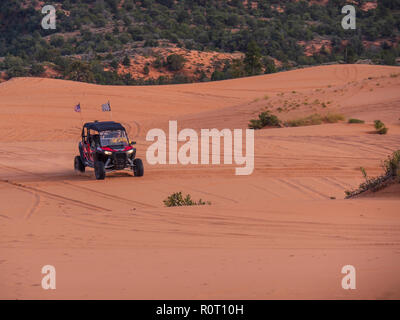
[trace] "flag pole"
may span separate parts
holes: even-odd
[[[82,107],[80,102],[79,101],[80,112],[79,113],[81,117],[81,120],[83,126],[84,121],[83,120],[82,111]]]
[[[81,122],[83,123],[82,112],[81,104],[80,102],[77,104],[75,104],[74,109],[74,111],[79,113],[80,115]],[[78,107],[79,105],[79,109]]]
[[[81,123],[83,124],[82,112],[81,105],[80,101],[79,100],[78,104],[76,104],[75,105],[74,109],[75,108],[77,107],[75,106],[79,105],[79,112],[78,112],[80,115]],[[75,94],[73,94],[74,99],[76,102],[75,98],[76,98]]]
[[[86,123],[85,122],[82,115],[82,106],[80,105],[81,112],[81,116],[82,124]],[[83,93],[83,97],[84,99],[86,95],[86,91],[84,91]]]
[[[110,101],[108,101],[108,103],[110,111],[111,121],[113,120],[112,111],[110,103]]]

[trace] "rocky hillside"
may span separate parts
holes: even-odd
[[[399,54],[400,0],[360,1],[323,0],[318,1],[184,0],[66,0],[49,3],[35,0],[2,0],[0,4],[0,77],[4,80],[18,76],[43,76],[106,84],[155,84],[218,80],[271,72],[302,66],[336,62],[353,63],[360,60],[369,63],[396,65]],[[357,8],[357,30],[344,30],[341,25],[342,18],[341,9],[349,1]],[[56,30],[44,30],[41,26],[42,15],[41,10],[45,4],[52,4],[57,10]]]

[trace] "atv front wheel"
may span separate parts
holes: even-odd
[[[134,162],[133,170],[134,176],[138,176],[139,177],[143,176],[144,172],[144,168],[143,163],[141,159],[137,158],[138,159],[134,159],[133,164]]]
[[[83,173],[84,171],[85,173],[85,166],[82,161],[80,156],[76,156],[74,160],[74,168],[75,170]]]
[[[94,166],[95,176],[97,180],[104,180],[106,175],[105,170],[104,163],[101,161],[96,161],[94,164]]]

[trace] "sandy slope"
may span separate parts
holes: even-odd
[[[0,144],[2,152],[0,156],[0,298],[14,299],[39,298],[162,298],[246,298],[262,299],[281,298],[400,298],[400,246],[399,187],[390,188],[380,195],[352,200],[344,200],[344,190],[355,187],[361,182],[360,165],[371,175],[379,175],[381,160],[400,147],[400,77],[398,68],[360,65],[336,65],[220,82],[156,87],[112,87],[36,78],[19,78],[0,84]],[[129,173],[111,173],[105,181],[95,181],[91,170],[81,175],[74,173],[72,165],[83,120],[108,119],[98,108],[109,99],[113,108],[113,119],[123,123],[137,142],[139,156],[145,157],[147,131],[152,128],[167,128],[169,119],[178,120],[179,128],[245,128],[248,121],[267,106],[276,113],[283,104],[301,106],[279,113],[280,118],[288,119],[313,113],[341,112],[347,116],[365,119],[367,124],[351,125],[344,123],[308,127],[259,130],[255,136],[255,172],[250,176],[235,176],[233,165],[216,166],[146,165],[144,178],[132,178]],[[212,202],[211,206],[176,208],[164,208],[162,200],[177,190]],[[47,292],[41,288],[41,267],[47,264],[55,265],[57,272],[57,290]],[[348,264],[355,265],[357,272],[357,289],[349,292],[341,288],[341,267]],[[390,129],[386,136],[370,135],[374,119],[382,119]],[[82,121],[72,108],[78,101],[83,106]],[[330,102],[326,108],[310,103],[316,100]]]

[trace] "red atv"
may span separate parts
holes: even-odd
[[[111,121],[101,122],[95,121],[84,124],[82,131],[82,140],[79,144],[79,151],[80,155],[75,157],[74,163],[74,167],[76,171],[85,172],[86,167],[94,168],[95,175],[96,179],[101,180],[105,179],[106,172],[128,169],[133,171],[134,176],[143,176],[144,172],[143,162],[140,158],[135,158],[137,149],[132,146],[137,142],[130,142],[126,130],[121,124]]]

